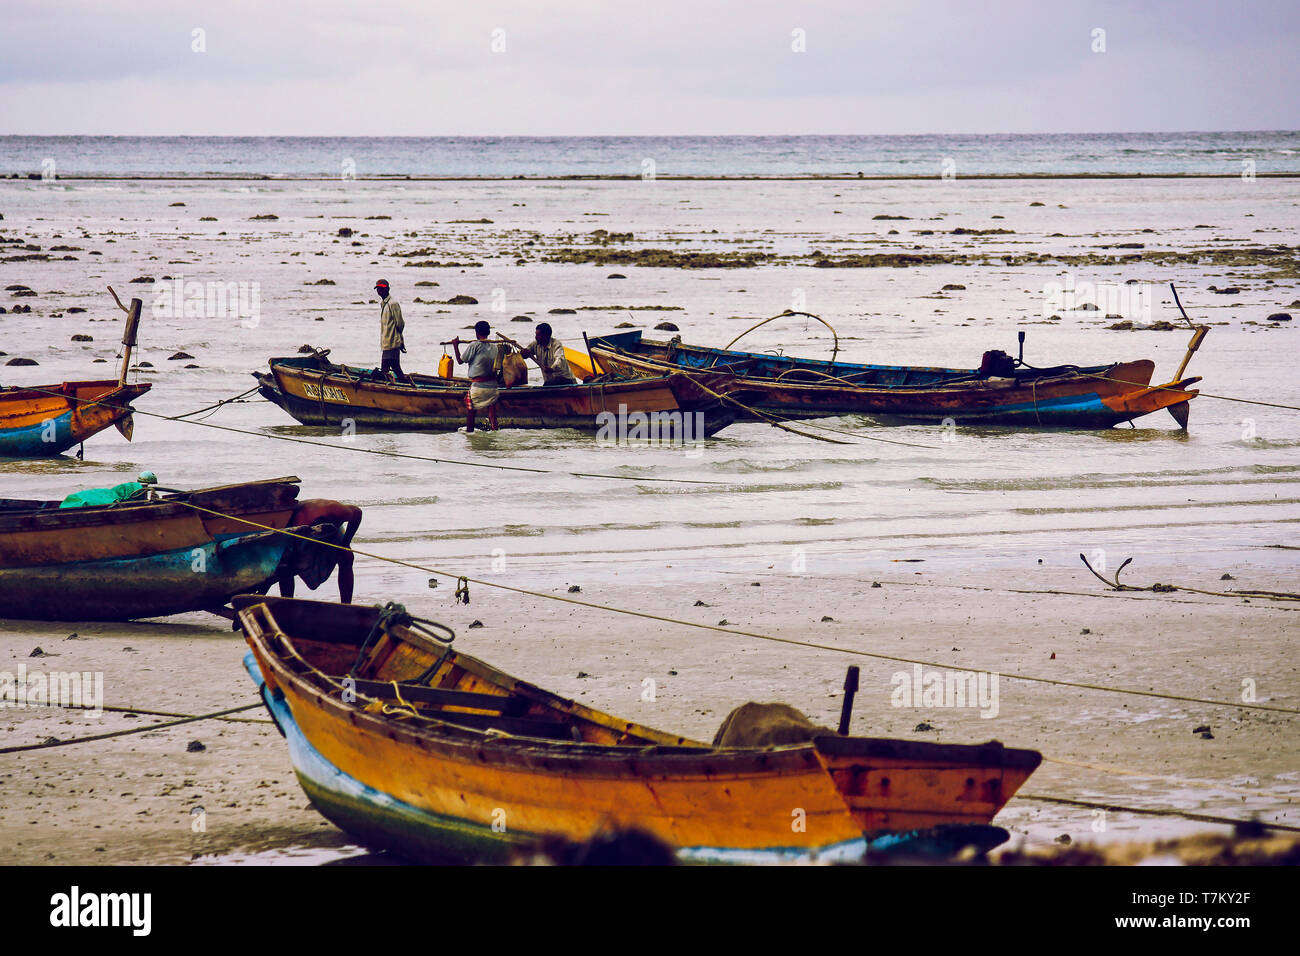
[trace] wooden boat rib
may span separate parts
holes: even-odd
[[[126,383],[109,380],[68,382],[34,387],[16,387],[0,388],[0,457],[44,457],[60,454],[111,425],[116,425],[128,437],[132,402],[151,388],[150,383]]]
[[[270,371],[254,373],[262,396],[280,406],[303,425],[336,426],[347,418],[358,428],[377,430],[455,430],[465,424],[468,381],[415,374],[410,385],[374,379],[372,370],[334,364],[318,355],[270,359]],[[501,428],[572,428],[589,431],[602,429],[617,416],[640,414],[659,417],[670,428],[679,422],[697,438],[709,437],[736,419],[734,408],[700,388],[701,384],[716,390],[729,387],[730,376],[723,374],[685,375],[671,371],[564,386],[529,386],[501,389],[496,411]]]
[[[976,369],[864,365],[733,351],[642,339],[640,331],[592,338],[591,349],[598,362],[616,372],[648,374],[674,369],[698,369],[706,373],[730,372],[734,386],[745,389],[753,407],[768,414],[795,419],[857,414],[884,424],[905,422],[1005,425],[1027,427],[1107,428],[1167,407],[1184,428],[1187,422],[1187,403],[1200,393],[1190,387],[1201,380],[1195,376],[1159,386],[1150,385],[1155,365],[1148,360],[1089,367],[1060,366],[1048,369],[1019,369],[1009,376],[984,376]]]
[[[60,509],[58,501],[0,499],[0,616],[24,619],[55,620],[125,620],[220,607],[235,594],[259,589],[273,579],[282,558],[295,540],[263,528],[282,529],[288,527],[296,505],[299,478],[291,477],[161,495],[155,500],[128,501],[105,506]],[[187,506],[187,501],[224,516],[220,518]]]
[[[299,781],[318,810],[345,830],[407,856],[440,861],[501,859],[513,847],[547,835],[582,841],[609,827],[638,826],[674,846],[685,860],[751,862],[806,858],[860,858],[874,835],[951,824],[987,824],[1037,767],[1040,754],[991,742],[977,747],[830,735],[799,745],[744,749],[719,748],[616,718],[531,685],[383,616],[378,608],[242,595],[233,602],[252,653],[245,663],[286,738]]]

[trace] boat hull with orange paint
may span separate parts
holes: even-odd
[[[457,430],[465,424],[470,381],[412,374],[410,384],[386,381],[368,369],[332,364],[318,355],[270,359],[270,371],[254,373],[261,395],[279,406],[305,426],[339,426],[349,422],[356,429],[380,431]],[[699,386],[726,388],[728,375],[685,376],[674,372],[568,385],[501,387],[495,408],[499,427],[537,429],[568,428],[601,433],[639,416],[655,425],[655,434],[662,439],[698,439],[711,436],[737,419],[732,406]]]
[[[124,384],[114,380],[73,382],[33,387],[0,388],[0,457],[50,457],[61,453],[112,425],[117,425],[128,437],[132,401],[151,389],[151,383]]]
[[[363,839],[407,856],[431,860],[497,860],[544,837],[582,841],[609,829],[637,827],[675,847],[681,859],[702,862],[774,862],[803,859],[859,859],[873,846],[945,826],[984,828],[1039,764],[1039,754],[990,742],[979,747],[825,735],[805,744],[764,748],[720,748],[627,722],[542,690],[398,624],[382,628],[379,609],[242,595],[233,602],[252,652],[248,665],[290,746],[290,755],[304,790],[324,815]]]
[[[234,594],[259,589],[275,578],[280,561],[295,540],[268,529],[287,529],[296,505],[299,479],[291,477],[164,495],[154,500],[127,501],[105,506],[60,508],[58,501],[0,499],[0,616],[32,620],[127,620],[223,606]]]

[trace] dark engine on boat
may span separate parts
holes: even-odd
[[[980,368],[980,375],[985,378],[994,377],[1015,377],[1015,360],[1007,353],[1001,350],[988,350],[983,355]]]

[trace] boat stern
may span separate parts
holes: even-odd
[[[886,739],[844,737],[828,735],[814,739],[817,756],[863,833],[931,828],[943,824],[988,824],[1040,764],[1042,756],[1036,751],[1007,748],[995,740],[981,745],[950,745]]]

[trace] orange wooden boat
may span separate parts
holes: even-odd
[[[522,681],[451,648],[451,632],[432,622],[413,621],[396,606],[377,608],[248,595],[235,598],[236,613],[252,651],[244,661],[286,739],[299,781],[317,809],[343,829],[404,856],[437,861],[502,859],[515,848],[548,836],[583,841],[608,828],[639,827],[676,848],[681,859],[706,862],[772,862],[803,859],[859,859],[880,838],[945,825],[986,825],[1039,765],[1040,754],[998,744],[960,745],[829,735],[801,744],[761,748],[720,748],[616,718]]]
[[[69,382],[39,386],[0,388],[0,457],[46,457],[58,455],[113,424],[130,441],[133,431],[131,402],[152,388],[150,383],[130,383],[126,380],[141,314],[142,300],[133,298],[129,308],[116,300],[127,316],[123,339],[124,353],[119,380]]]
[[[0,388],[0,457],[44,457],[58,455],[113,424],[129,440],[131,436],[131,402],[151,388],[149,383],[126,383],[110,380],[70,382],[32,387]]]

